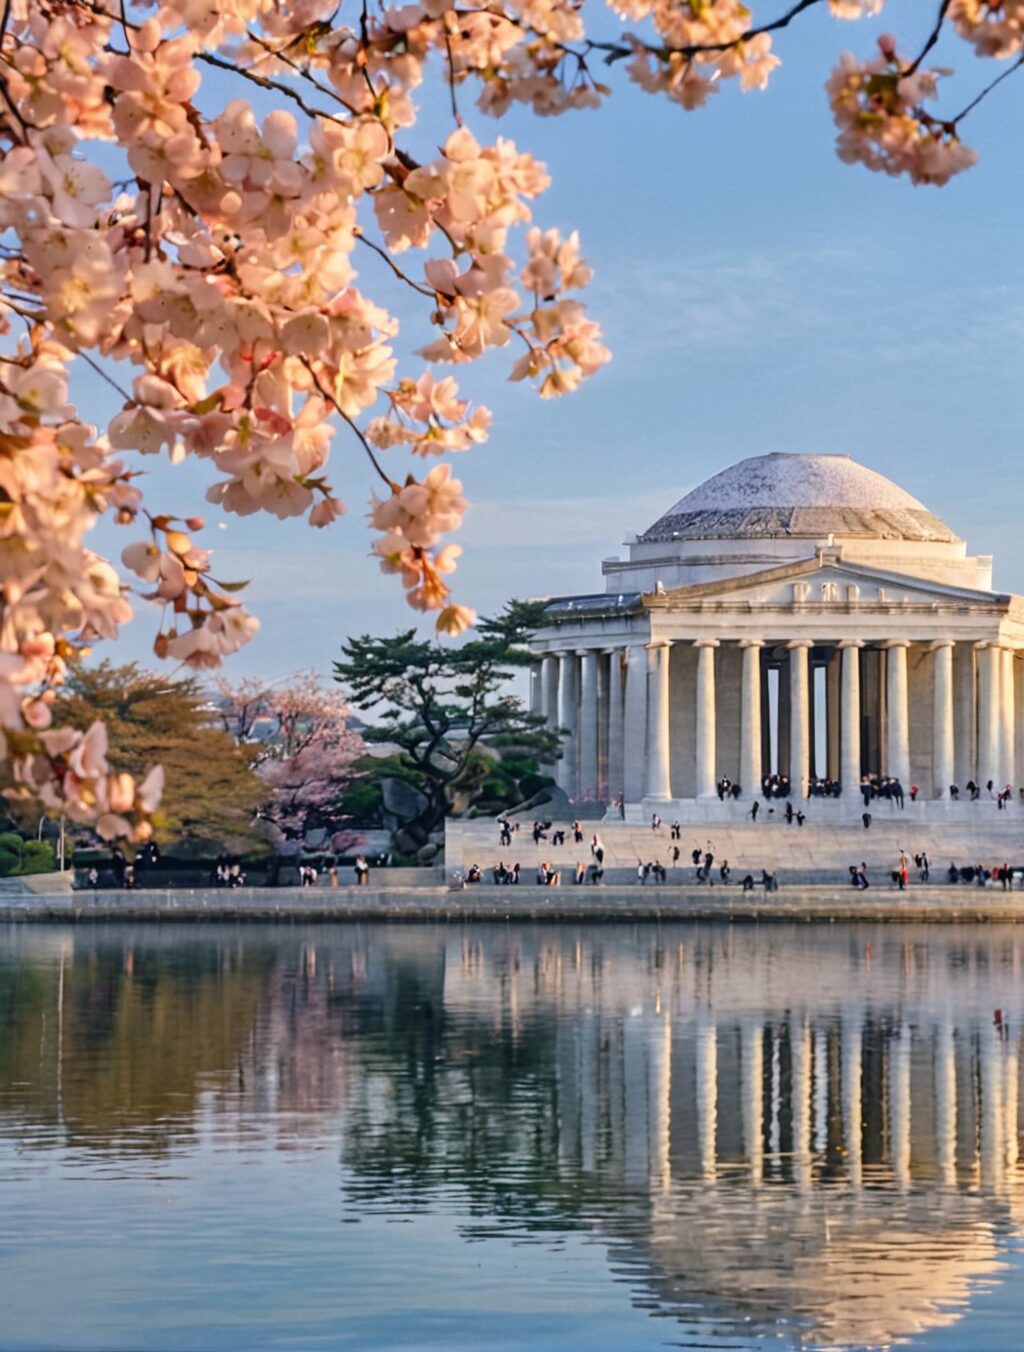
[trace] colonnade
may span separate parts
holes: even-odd
[[[923,798],[947,798],[951,783],[1016,784],[1024,769],[1019,665],[1012,650],[994,641],[958,642],[948,638],[912,642],[907,638],[769,641],[754,637],[728,641],[706,637],[544,653],[534,670],[531,694],[533,711],[564,731],[563,754],[556,771],[559,784],[571,798],[610,799],[622,792],[626,801],[714,798],[718,781],[725,772],[741,786],[744,799],[758,795],[764,775],[786,772],[797,795],[806,792],[810,774],[837,779],[851,796],[865,772],[899,779],[908,791],[917,765],[929,768],[919,787]],[[685,740],[693,747],[692,794],[673,793],[673,732],[682,719],[693,718]],[[674,707],[673,652],[684,646],[697,650],[691,710]],[[931,717],[927,733],[912,713],[908,664],[912,657],[915,669],[930,664]],[[825,666],[826,765],[815,759],[813,671]],[[740,651],[739,691],[721,689],[722,656],[731,645]],[[719,744],[724,727],[729,745],[727,756]],[[916,726],[913,761],[911,727]]]
[[[668,1188],[673,1172],[713,1179],[724,1166],[732,1173],[742,1159],[755,1185],[769,1173],[790,1172],[798,1184],[809,1185],[816,1167],[829,1160],[855,1188],[865,1185],[865,1168],[886,1161],[892,1182],[901,1190],[911,1187],[913,1163],[949,1186],[966,1173],[985,1185],[998,1185],[1017,1165],[1021,1143],[1019,1039],[983,1019],[954,1026],[952,1018],[879,1020],[866,1009],[849,1009],[839,1018],[796,1014],[775,1020],[754,1015],[720,1019],[706,1009],[693,1020],[673,1020],[666,1011],[617,1021],[589,1011],[585,1034],[560,1047],[558,1081],[559,1154],[593,1171],[604,1147],[621,1160],[627,1179],[649,1179],[658,1191]]]

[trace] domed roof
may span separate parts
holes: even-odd
[[[774,453],[748,458],[715,475],[682,498],[640,537],[644,540],[795,536],[823,539],[829,535],[889,538],[927,542],[954,542],[957,536],[923,504],[885,477],[843,455]]]

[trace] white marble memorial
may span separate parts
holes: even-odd
[[[797,801],[812,779],[840,781],[842,793],[827,806],[837,818],[860,813],[862,775],[898,777],[907,793],[916,785],[918,802],[949,803],[951,783],[958,783],[964,801],[968,779],[999,788],[1024,782],[1019,688],[1024,650],[1024,599],[992,590],[992,557],[968,555],[965,542],[915,498],[879,474],[845,456],[770,454],[741,461],[688,493],[642,534],[627,539],[625,557],[604,560],[604,592],[552,599],[547,609],[550,625],[537,633],[534,706],[568,732],[557,780],[571,799],[612,802],[623,794],[626,820],[695,816],[701,805],[718,807],[716,786],[724,776],[741,787],[730,812],[744,816],[766,775],[788,775]]]

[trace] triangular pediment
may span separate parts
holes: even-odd
[[[1005,594],[973,590],[844,561],[827,555],[729,579],[659,590],[644,595],[643,603],[648,609],[727,605],[751,605],[782,608],[809,605],[878,605],[886,608],[908,606],[966,606],[1004,611],[1013,598]]]

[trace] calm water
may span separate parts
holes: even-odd
[[[648,1349],[666,1347],[1017,1349],[1024,1345],[1024,1164],[1021,1160],[1024,930],[990,927],[441,926],[185,927],[120,925],[98,928],[0,926],[0,1347],[17,1348]]]

